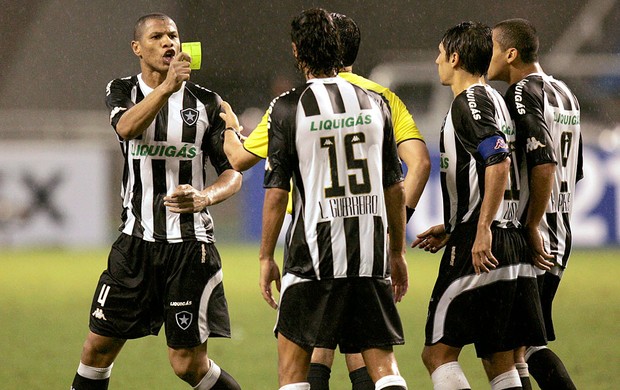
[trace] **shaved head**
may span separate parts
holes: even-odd
[[[162,20],[164,21],[168,20],[173,22],[170,17],[162,13],[153,13],[142,16],[138,19],[135,24],[134,29],[134,35],[133,40],[136,41],[140,40],[143,34],[144,28],[147,21],[154,19]]]

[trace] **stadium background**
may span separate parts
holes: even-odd
[[[192,80],[219,93],[241,116],[246,129],[251,129],[274,95],[300,81],[290,53],[289,25],[291,17],[309,6],[320,6],[352,16],[362,29],[363,39],[355,71],[392,87],[408,105],[427,141],[432,155],[436,156],[436,136],[450,101],[450,90],[438,84],[434,62],[437,44],[445,29],[463,20],[477,20],[491,25],[508,17],[528,17],[538,28],[541,38],[542,64],[546,71],[566,80],[581,100],[583,132],[586,144],[586,179],[579,186],[575,208],[575,234],[577,246],[619,245],[620,241],[620,175],[615,167],[620,160],[620,55],[620,3],[614,0],[480,1],[290,1],[278,2],[256,1],[24,1],[0,1],[3,63],[0,75],[0,195],[0,246],[64,245],[73,246],[107,245],[116,234],[119,217],[120,152],[109,124],[103,100],[107,81],[139,72],[139,67],[129,45],[135,20],[144,13],[162,11],[177,21],[183,41],[202,41],[202,69],[192,74]],[[224,206],[212,208],[219,241],[256,240],[260,226],[262,166],[246,173],[244,190]],[[441,218],[436,163],[431,178],[409,231],[410,236]]]

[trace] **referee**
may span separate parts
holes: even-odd
[[[232,169],[223,151],[220,136],[225,124],[219,116],[221,100],[217,94],[190,82],[189,55],[180,51],[179,33],[173,19],[163,14],[156,13],[143,16],[135,24],[132,48],[140,62],[141,74],[111,81],[106,88],[106,102],[110,112],[110,121],[116,133],[125,160],[121,193],[123,204],[121,234],[110,250],[107,268],[100,277],[92,302],[88,336],[84,344],[79,366],[72,385],[73,390],[107,390],[113,363],[127,340],[157,334],[164,323],[170,363],[175,373],[195,389],[241,389],[236,381],[207,357],[207,338],[212,337],[231,337],[227,304],[224,294],[220,256],[214,245],[213,221],[206,207],[224,201],[241,188],[241,175]],[[208,187],[205,182],[205,163],[208,158],[218,174],[217,180]]]

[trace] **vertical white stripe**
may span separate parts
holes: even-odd
[[[208,339],[210,332],[208,325],[208,304],[212,293],[216,286],[222,282],[223,278],[223,273],[221,268],[207,283],[203,291],[200,301],[198,315],[199,336],[202,344]]]

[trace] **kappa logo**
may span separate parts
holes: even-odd
[[[193,316],[192,313],[186,311],[177,312],[175,316],[177,324],[182,330],[186,330],[191,324]]]
[[[108,321],[107,320],[101,308],[97,308],[92,314],[92,316],[100,320]]]
[[[531,137],[527,139],[526,150],[528,152],[530,152],[539,148],[543,148],[547,145],[543,144],[534,137]]]
[[[496,144],[494,148],[496,150],[503,149],[507,149],[507,146],[504,140],[505,139],[499,138],[496,143]]]
[[[196,109],[192,108],[187,108],[180,111],[183,120],[188,126],[192,126],[196,124],[197,121],[199,116],[199,112]]]

